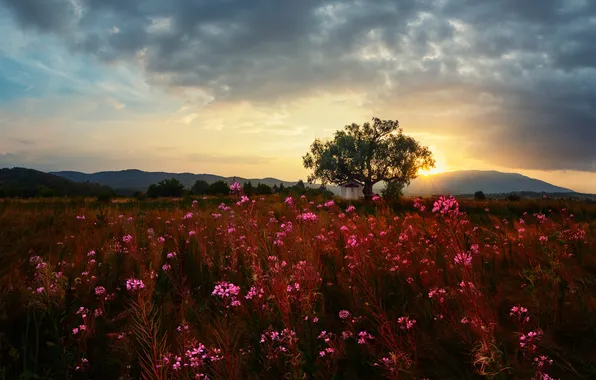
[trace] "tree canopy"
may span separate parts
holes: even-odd
[[[161,181],[156,184],[149,185],[147,192],[147,196],[154,198],[157,197],[179,197],[183,195],[185,190],[184,186],[181,182],[174,178],[169,178]]]
[[[205,180],[197,180],[191,188],[191,192],[196,195],[205,195],[209,193],[210,186],[209,185]]]
[[[308,178],[308,182],[320,181],[324,184],[328,183],[339,184],[349,180],[355,180],[363,184],[365,196],[370,197],[373,193],[372,188],[374,184],[383,181],[390,183],[395,187],[402,188],[409,185],[410,181],[417,177],[419,170],[433,168],[435,163],[430,150],[411,137],[404,134],[397,120],[382,120],[378,118],[373,118],[371,123],[367,122],[362,125],[354,124],[348,125],[342,130],[336,132],[333,140],[324,142],[317,138],[312,144],[309,151],[303,158],[303,164],[305,168],[312,169],[312,174]]]

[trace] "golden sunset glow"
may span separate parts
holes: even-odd
[[[7,43],[0,46],[0,167],[26,167],[46,171],[70,170],[88,172],[129,169],[151,171],[205,173],[250,178],[276,177],[290,182],[308,177],[301,160],[315,138],[329,139],[346,125],[367,123],[372,117],[399,121],[403,131],[433,151],[436,167],[418,172],[422,176],[462,170],[491,170],[519,173],[584,192],[596,192],[596,155],[592,142],[596,140],[596,126],[594,60],[590,60],[593,26],[589,17],[596,10],[590,1],[576,1],[552,11],[544,21],[528,9],[530,1],[508,2],[505,11],[499,2],[485,2],[480,13],[465,2],[413,2],[407,13],[395,1],[353,2],[321,2],[277,1],[266,7],[240,2],[205,1],[187,10],[185,1],[129,0],[136,6],[91,6],[89,1],[0,1],[0,31]],[[533,43],[513,37],[534,35],[539,22],[552,32],[552,43]],[[502,13],[509,21],[506,36],[492,17]],[[573,49],[558,49],[564,42],[574,45]]]

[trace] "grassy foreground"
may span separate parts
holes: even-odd
[[[596,247],[594,210],[582,205],[541,202],[512,205],[504,202],[459,204],[451,198],[389,206],[377,199],[374,205],[354,207],[320,199],[269,197],[129,202],[104,204],[80,201],[9,201],[0,203],[0,379],[470,379],[596,379]]]

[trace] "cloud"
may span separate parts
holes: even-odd
[[[119,62],[139,70],[145,78],[131,86],[105,82],[102,90],[123,93],[118,102],[145,101],[152,96],[148,87],[160,88],[200,104],[173,115],[179,122],[216,129],[237,128],[238,133],[291,134],[303,131],[288,121],[257,124],[250,120],[217,122],[216,116],[205,122],[202,107],[220,104],[248,104],[260,109],[273,110],[305,99],[329,94],[352,93],[364,98],[362,106],[378,112],[379,117],[406,115],[416,121],[415,132],[425,130],[443,135],[466,136],[468,153],[499,165],[523,169],[596,171],[596,150],[591,145],[596,139],[596,2],[585,0],[409,0],[347,1],[313,0],[291,1],[257,0],[170,0],[0,0],[22,29],[54,37],[72,52],[116,67]],[[46,71],[52,75],[60,75],[55,64]],[[432,120],[432,126],[424,126],[424,120]]]
[[[114,109],[119,110],[123,109],[125,106],[126,105],[113,98],[109,97],[106,100],[107,103],[114,108]]]

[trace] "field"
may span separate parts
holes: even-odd
[[[0,379],[483,379],[596,379],[596,206],[555,200],[462,202],[449,198],[417,201],[407,200],[390,205],[377,198],[373,204],[347,204],[339,200],[274,197],[235,197],[101,203],[91,200],[0,201]]]

